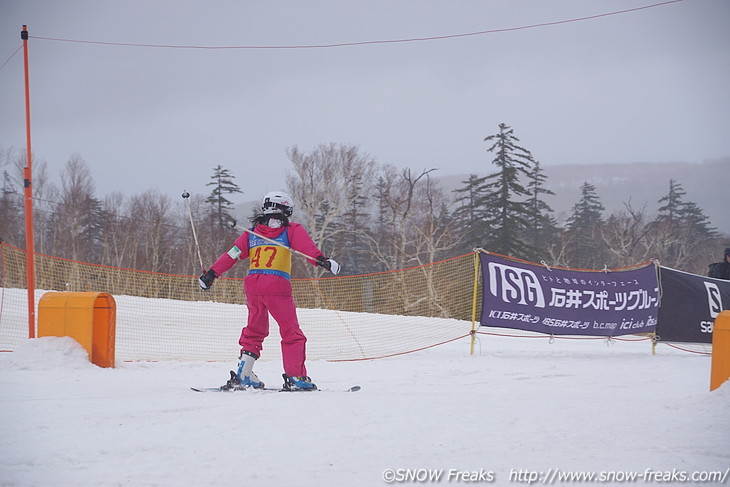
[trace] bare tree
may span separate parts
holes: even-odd
[[[427,265],[446,258],[450,252],[459,245],[462,236],[456,229],[457,227],[447,209],[449,205],[444,190],[426,175],[425,184],[421,192],[421,199],[416,217],[415,232],[412,245],[414,257],[419,266],[426,292],[406,306],[406,310],[421,308],[427,315],[437,315],[443,317],[451,317],[448,304],[444,299],[443,291],[445,282],[438,279],[435,274],[435,266]]]
[[[547,264],[554,266],[569,267],[570,265],[570,261],[569,256],[574,244],[573,241],[573,234],[563,229],[557,229],[553,236],[546,245],[545,249],[548,259]]]
[[[640,209],[633,208],[630,200],[624,203],[624,210],[610,215],[601,229],[601,238],[608,252],[609,260],[606,264],[610,267],[621,267],[648,261],[654,257],[652,248],[647,245],[647,235],[650,230],[647,225],[646,204]]]
[[[34,244],[36,252],[45,253],[52,252],[52,244],[50,240],[52,229],[52,215],[56,209],[58,190],[50,181],[48,176],[47,163],[33,156],[32,193],[33,200]],[[17,221],[19,225],[15,245],[24,246],[25,230],[24,217],[25,213],[24,196],[24,169],[27,165],[26,150],[16,151],[12,148],[6,152],[8,164],[14,166],[14,170],[8,172],[8,184],[13,187],[19,199]]]
[[[377,189],[378,207],[378,225],[369,237],[371,252],[380,266],[381,270],[392,270],[414,265],[418,260],[413,249],[418,245],[414,235],[418,232],[417,226],[424,222],[418,219],[426,205],[427,208],[430,200],[427,195],[429,188],[434,191],[435,187],[431,184],[425,185],[428,175],[437,169],[424,170],[415,177],[410,169],[404,169],[399,173],[393,166],[384,166],[378,179]]]
[[[113,192],[105,197],[103,204],[103,212],[104,216],[102,236],[103,242],[102,264],[117,267],[133,268],[136,263],[136,252],[133,251],[135,244],[134,220],[125,214],[126,206],[126,200],[122,192]]]
[[[67,162],[61,175],[62,186],[58,204],[52,217],[52,243],[55,255],[88,262],[98,262],[98,258],[101,238],[101,203],[94,197],[95,187],[91,173],[85,162],[79,155],[73,155]]]
[[[11,147],[7,149],[0,147],[0,175],[2,179],[0,182],[0,241],[4,241],[14,245],[19,245],[23,237],[22,228],[23,201],[20,188],[15,184],[8,169],[12,166],[15,154],[15,149]]]
[[[403,273],[392,273],[390,299],[398,299],[405,314],[450,316],[443,300],[441,284],[434,276],[435,267],[426,265],[444,259],[458,245],[461,235],[457,230],[457,225],[447,210],[451,203],[440,186],[428,176],[437,169],[424,170],[416,175],[408,168],[399,172],[390,166],[384,166],[377,180],[378,225],[368,237],[371,253],[380,270],[396,270],[420,265],[421,280],[405,282]]]
[[[136,195],[131,198],[129,208],[129,217],[134,221],[135,231],[137,238],[136,247],[143,269],[159,272],[171,272],[172,253],[175,243],[175,220],[171,207],[171,201],[168,195],[148,191],[140,195]]]
[[[287,172],[287,186],[296,204],[295,218],[303,223],[314,240],[328,256],[337,257],[339,249],[335,248],[335,242],[358,238],[352,236],[361,234],[360,221],[368,204],[364,188],[368,186],[374,172],[374,162],[369,155],[360,153],[358,146],[333,144],[321,145],[309,153],[303,153],[295,145],[287,150],[288,157],[293,166],[292,170]],[[311,276],[317,272],[317,268],[305,267]]]

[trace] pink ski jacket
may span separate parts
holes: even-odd
[[[312,259],[307,259],[312,265],[316,265],[316,259],[324,255],[314,243],[304,227],[297,223],[291,222],[288,226],[275,229],[261,224],[256,225],[253,231],[266,238],[278,241],[292,249],[312,257]],[[291,294],[291,284],[289,280],[289,273],[286,268],[282,271],[265,271],[266,262],[259,263],[259,257],[257,254],[255,264],[252,260],[250,271],[246,278],[245,288],[247,294]],[[247,232],[243,232],[236,240],[233,247],[229,251],[222,254],[211,267],[219,278],[239,261],[253,257],[251,243],[256,244],[258,239],[260,244],[272,247],[273,245],[251,235]]]

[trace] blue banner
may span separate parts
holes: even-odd
[[[616,336],[630,334],[654,332],[656,326],[659,306],[657,272],[653,263],[639,269],[615,271],[583,271],[559,269],[514,261],[480,252],[483,282],[482,312],[480,321],[482,326],[512,328],[554,335]]]
[[[658,316],[659,320],[656,332],[660,340],[665,341],[696,343],[712,343],[712,337],[714,321],[722,310],[730,310],[730,281],[723,280],[696,275],[660,266],[660,274],[663,294],[660,309]]]

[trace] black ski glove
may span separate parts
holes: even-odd
[[[331,272],[332,274],[336,275],[341,271],[341,267],[335,260],[327,258],[323,256],[319,256],[317,259],[317,265],[323,267]]]
[[[199,284],[202,290],[208,290],[212,287],[213,281],[218,277],[213,269],[210,269],[199,277]]]

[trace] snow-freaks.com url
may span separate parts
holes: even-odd
[[[546,471],[537,471],[518,469],[510,469],[509,481],[513,483],[538,484],[549,485],[569,483],[690,483],[725,484],[730,472],[730,467],[724,471],[699,471],[689,472],[675,469],[669,470],[655,470],[648,468],[642,472],[612,471],[591,472],[583,471],[563,471],[558,468],[552,468]]]
[[[730,476],[730,468],[723,471],[717,470],[695,471],[691,472],[679,470],[656,470],[649,468],[640,472],[620,471],[603,471],[599,472],[577,471],[564,471],[558,468],[552,468],[545,471],[518,469],[510,469],[508,478],[510,483],[522,484],[551,485],[599,483],[605,484],[644,483],[673,484],[671,483],[713,484],[724,485]],[[483,468],[479,470],[435,469],[385,469],[382,473],[382,479],[386,484],[429,483],[462,484],[490,484],[501,480],[500,486],[505,482],[502,475]]]

